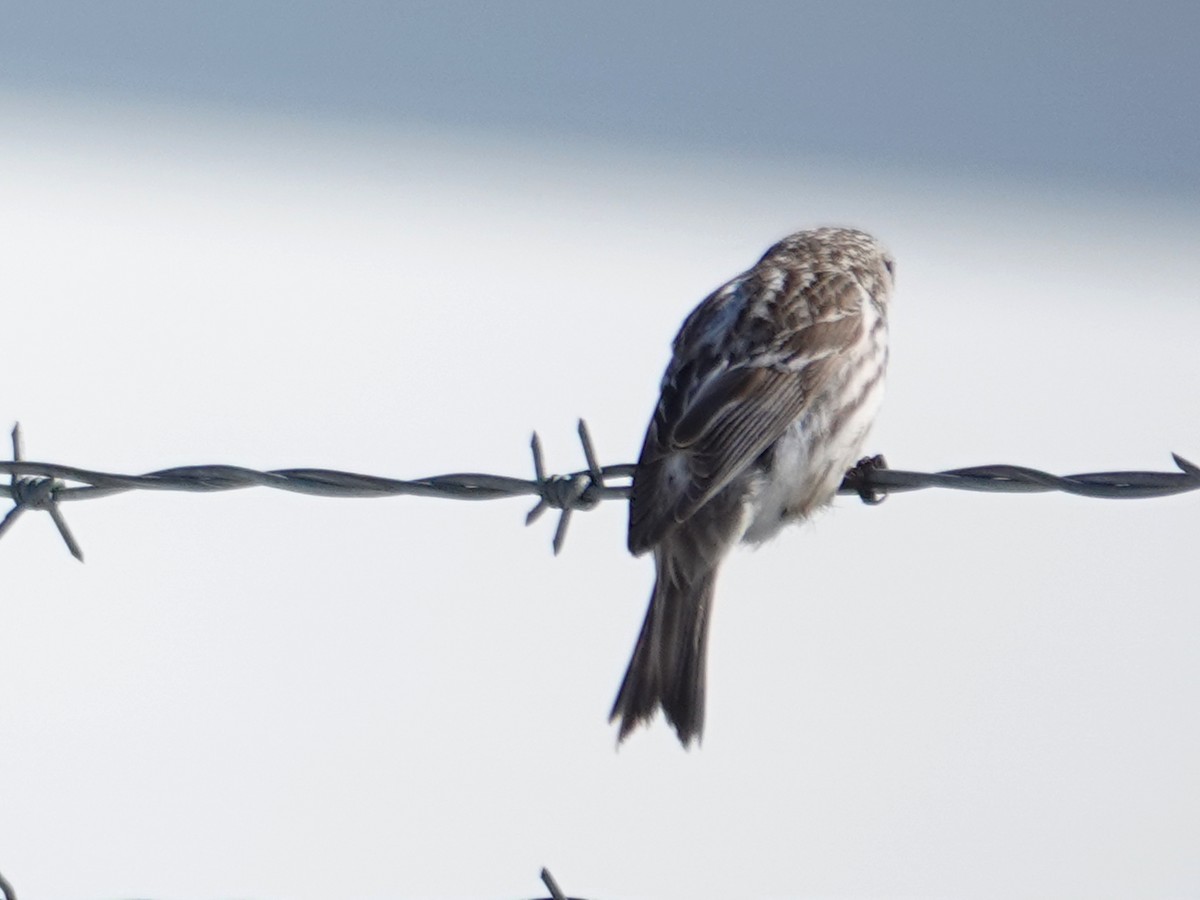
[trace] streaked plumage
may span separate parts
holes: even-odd
[[[718,565],[734,543],[767,541],[789,522],[802,520],[832,499],[845,471],[856,461],[881,399],[887,358],[887,307],[893,283],[891,258],[870,235],[849,229],[825,228],[793,234],[771,247],[756,265],[712,293],[690,314],[679,332],[633,479],[628,538],[631,553],[655,552],[656,582],[642,629],[610,718],[620,720],[619,740],[661,707],[685,746],[702,736],[707,632]]]

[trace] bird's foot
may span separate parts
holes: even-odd
[[[846,473],[844,483],[855,491],[864,503],[870,505],[877,505],[885,500],[887,495],[886,491],[881,491],[871,484],[871,472],[889,468],[885,458],[882,454],[860,458],[857,464]]]

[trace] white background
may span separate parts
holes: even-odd
[[[634,459],[676,327],[694,303],[791,229],[835,222],[875,232],[898,257],[889,396],[868,447],[913,470],[1009,461],[1061,472],[1170,467],[1169,450],[1200,458],[1196,63],[1184,46],[1197,15],[986,13],[862,6],[599,14],[537,7],[211,6],[117,4],[89,13],[51,5],[10,23],[0,66],[0,218],[6,325],[0,419],[22,420],[28,458],[131,473],[191,463],[330,467],[405,478],[467,470],[526,476],[529,432],[540,430],[553,472],[580,468],[574,421],[587,417],[604,463]],[[523,530],[527,501],[328,500],[259,489],[223,495],[140,493],[63,506],[88,562],[70,559],[45,515],[28,513],[0,543],[0,869],[24,898],[532,897],[541,865],[581,897],[1194,896],[1200,889],[1200,618],[1195,586],[1198,498],[1139,501],[919,492],[871,509],[851,500],[756,552],[736,552],[722,572],[711,642],[708,727],[702,748],[684,753],[662,721],[616,750],[606,715],[642,618],[652,567],[625,554],[623,504],[576,516],[562,556],[550,556],[551,517]]]

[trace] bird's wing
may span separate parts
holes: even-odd
[[[769,446],[778,439],[804,408],[805,394],[799,373],[744,367],[723,372],[694,399],[674,427],[664,428],[664,423],[652,425],[636,471],[630,505],[629,547],[633,553],[641,552],[657,543],[668,529],[685,520],[755,460]]]
[[[818,394],[861,325],[860,315],[842,315],[833,320],[820,321],[793,332],[783,346],[775,348],[775,365],[745,365],[728,369],[711,378],[682,409],[673,423],[658,413],[649,427],[631,490],[628,544],[632,553],[642,553],[657,543],[669,529],[686,520],[746,469],[800,417],[813,396]]]

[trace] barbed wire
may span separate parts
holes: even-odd
[[[566,896],[559,886],[554,878],[547,868],[543,867],[540,873],[540,877],[549,892],[551,896],[548,900],[578,900],[580,899]]]
[[[634,464],[600,466],[585,421],[579,420],[578,432],[587,468],[564,475],[546,475],[540,439],[535,431],[531,440],[534,479],[475,473],[460,473],[405,480],[318,468],[296,468],[262,471],[231,465],[182,466],[138,475],[113,474],[64,465],[24,460],[20,423],[12,429],[13,462],[0,462],[0,471],[10,474],[10,485],[0,485],[0,494],[9,496],[15,504],[0,523],[1,538],[26,510],[46,510],[73,556],[82,561],[82,552],[60,511],[59,502],[97,498],[135,490],[218,492],[259,486],[325,497],[375,497],[407,495],[478,501],[536,495],[537,503],[525,518],[530,525],[550,508],[561,511],[552,542],[554,554],[560,553],[573,511],[591,509],[604,500],[628,497]],[[1172,453],[1178,472],[1116,471],[1058,476],[1025,466],[989,465],[926,473],[889,469],[883,456],[867,457],[847,473],[838,491],[842,494],[856,494],[867,504],[879,503],[889,494],[934,488],[997,493],[1040,493],[1058,491],[1092,498],[1125,499],[1160,497],[1200,490],[1200,466]]]
[[[563,892],[547,868],[542,868],[540,875],[541,879],[551,896],[545,900],[579,900],[579,898],[567,897]],[[16,900],[16,894],[10,883],[0,873],[0,900]]]

